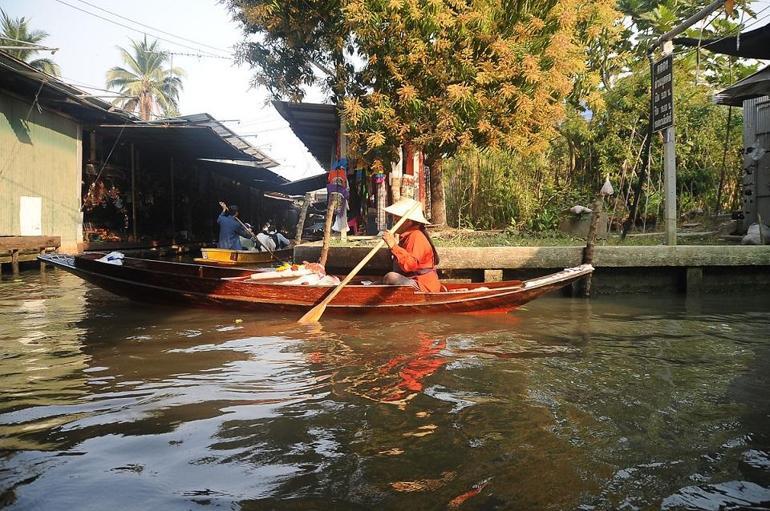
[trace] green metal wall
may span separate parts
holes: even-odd
[[[42,235],[60,236],[63,250],[70,251],[76,249],[76,244],[82,241],[82,216],[80,212],[82,164],[82,146],[80,138],[80,126],[73,120],[44,110],[40,112],[27,103],[0,91],[0,235],[20,235],[20,196],[42,196]]]

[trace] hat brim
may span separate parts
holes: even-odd
[[[405,216],[410,220],[427,225],[430,223],[419,209],[411,212],[406,216],[407,210],[406,212],[395,204],[385,208],[385,212],[386,212],[395,216],[403,217]]]

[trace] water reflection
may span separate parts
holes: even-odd
[[[703,296],[696,305],[676,297],[586,301],[544,298],[509,316],[327,318],[317,330],[297,326],[290,317],[154,307],[127,302],[54,271],[44,278],[32,274],[0,286],[1,313],[0,404],[0,503],[15,509],[77,508],[186,509],[212,505],[245,509],[509,509],[615,509],[626,508],[707,509],[721,506],[763,506],[770,483],[769,394],[770,344],[765,300],[730,305]]]

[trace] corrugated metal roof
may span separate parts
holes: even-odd
[[[90,94],[55,77],[39,71],[4,51],[0,50],[0,88],[30,100],[37,98],[38,104],[45,108],[60,112],[82,122],[130,122],[136,119],[133,115],[117,108],[106,102],[94,97]]]
[[[229,161],[205,159],[201,159],[200,162],[205,166],[211,169],[231,176],[258,189],[266,190],[270,190],[288,183],[287,179],[271,170],[267,169],[258,162],[240,161]]]
[[[232,160],[254,160],[253,156],[242,151],[217,134],[214,130],[207,126],[179,124],[133,123],[124,125],[101,125],[97,128],[103,134],[119,136],[124,141],[139,143],[148,146],[153,146],[170,152],[175,151],[183,153],[191,158],[225,159]]]
[[[736,106],[742,106],[743,101],[759,97],[770,95],[770,65],[759,71],[723,90],[715,95],[715,102],[718,104]]]
[[[187,121],[191,124],[198,126],[205,126],[210,128],[227,142],[241,151],[252,156],[259,165],[264,168],[273,168],[279,166],[277,162],[261,151],[254,147],[247,141],[225,126],[208,113],[195,114],[180,116],[170,120],[179,119]]]
[[[290,125],[293,132],[303,143],[324,169],[328,169],[332,164],[333,153],[340,124],[340,120],[336,106],[327,104],[303,103],[296,103],[281,101],[272,101],[273,105],[279,113]]]
[[[686,46],[702,48],[715,53],[737,56],[743,58],[770,59],[770,23],[762,27],[733,36],[713,39],[703,39],[683,37],[673,39],[674,43]]]

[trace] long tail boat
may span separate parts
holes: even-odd
[[[279,279],[274,281],[252,278],[258,273],[251,269],[223,267],[142,259],[125,257],[120,265],[98,261],[104,254],[91,253],[74,256],[55,254],[40,255],[40,260],[74,274],[95,285],[118,295],[135,300],[177,305],[212,306],[260,311],[291,311],[300,314],[319,303],[334,287],[327,286],[288,285]],[[419,291],[409,286],[395,286],[366,283],[366,277],[357,278],[345,287],[328,306],[325,311],[361,314],[371,312],[416,313],[440,313],[507,312],[548,292],[562,287],[591,273],[593,266],[582,265],[542,277],[522,281],[516,280],[497,282],[459,284],[446,283],[444,291],[433,293]]]

